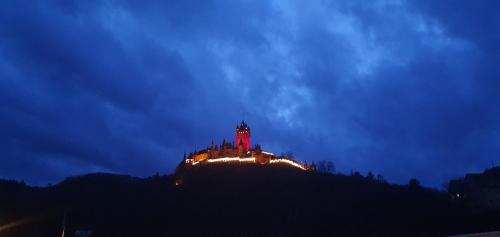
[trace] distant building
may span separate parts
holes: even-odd
[[[250,132],[250,128],[243,120],[240,125],[236,127],[236,143],[239,147],[241,144],[244,152],[248,152],[249,151],[251,146],[250,137],[251,136]]]
[[[290,157],[276,156],[270,152],[263,151],[260,145],[256,145],[251,149],[251,128],[243,121],[238,125],[236,126],[235,143],[233,144],[224,140],[222,142],[219,146],[212,142],[211,146],[200,151],[194,152],[184,157],[184,162],[180,165],[187,166],[193,166],[201,164],[220,163],[246,163],[269,164],[279,163],[289,165],[304,170],[308,170],[309,166],[304,165],[294,160]]]
[[[449,182],[448,191],[453,200],[465,203],[474,208],[483,209],[500,208],[500,166],[485,170],[483,173],[468,173],[464,178],[452,180]]]

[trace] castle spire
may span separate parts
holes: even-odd
[[[250,136],[250,129],[243,119],[240,124],[241,125],[237,126],[236,135],[236,146],[242,145],[245,152],[249,151],[251,147]]]

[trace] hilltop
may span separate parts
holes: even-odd
[[[155,176],[143,179],[124,175],[94,174],[69,178],[59,184],[45,188],[33,188],[21,183],[10,181],[0,181],[0,207],[2,211],[0,220],[2,224],[28,217],[29,221],[21,228],[12,228],[3,232],[4,236],[56,236],[66,212],[66,237],[77,230],[91,229],[94,236],[197,236],[201,235],[274,236],[300,236],[323,235],[361,236],[442,235],[486,230],[499,224],[473,221],[481,214],[470,214],[450,200],[447,193],[421,187],[415,184],[403,186],[391,184],[355,173],[351,175],[307,172],[287,166],[263,166],[256,164],[219,164],[207,166],[200,166],[186,174],[183,185],[175,186],[175,175]]]

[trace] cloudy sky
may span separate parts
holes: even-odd
[[[238,1],[228,0],[176,1],[7,1],[0,2],[0,178],[24,180],[33,186],[60,182],[64,177],[92,172],[124,173],[143,177],[157,173],[171,173],[184,153],[207,146],[211,140],[233,139],[236,124],[244,118],[252,128],[252,141],[273,152],[290,151],[300,160],[332,160],[340,173],[353,171],[381,173],[389,182],[404,183],[414,176],[425,185],[440,188],[446,180],[471,172],[479,172],[500,161],[500,1],[375,0],[371,1]]]

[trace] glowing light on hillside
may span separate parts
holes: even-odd
[[[35,220],[32,218],[25,218],[23,219],[9,223],[4,225],[0,225],[0,233],[9,229],[24,225],[25,224],[29,223]]]
[[[199,161],[194,161],[194,159],[186,159],[185,162],[187,164],[196,165],[197,164],[201,162]]]
[[[220,158],[208,159],[198,161],[194,161],[194,159],[186,159],[185,163],[187,164],[191,164],[192,166],[196,165],[200,163],[258,163],[255,161],[257,161],[255,157],[224,157]],[[298,168],[302,170],[307,170],[303,165],[297,162],[287,159],[281,158],[277,158],[279,159],[271,159],[270,158],[269,163],[273,164],[277,164],[278,163],[290,165],[294,167]],[[271,155],[273,154],[271,153],[266,153]]]
[[[197,152],[190,154],[188,160],[184,154],[185,164],[194,166],[200,163],[202,164],[215,163],[251,163],[265,165],[265,164],[280,163],[304,170],[308,170],[305,166],[297,162],[285,157],[278,158],[271,152],[262,151],[260,145],[255,145],[255,149],[251,150],[251,137],[250,128],[243,120],[241,124],[236,126],[236,140],[234,144],[229,143],[224,140],[220,147],[220,150],[214,147],[213,140],[211,147],[206,149],[201,152]],[[225,156],[227,157],[220,157]]]
[[[288,164],[301,169],[304,170],[306,170],[302,165],[296,162],[286,159],[271,159],[270,162],[271,164],[276,163],[281,163]]]
[[[244,158],[236,157],[222,157],[224,158],[208,159],[207,162],[209,163],[226,162],[240,162],[255,163],[256,160],[255,157]]]

